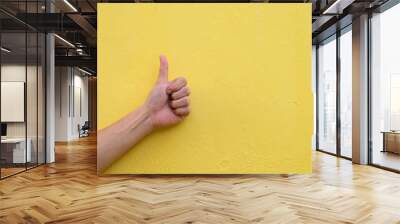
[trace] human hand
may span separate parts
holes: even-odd
[[[189,113],[189,97],[190,91],[187,85],[187,80],[181,77],[175,79],[171,81],[168,81],[168,63],[166,58],[164,55],[160,55],[160,66],[158,79],[150,93],[144,105],[149,112],[153,128],[157,128],[169,126],[174,125],[182,121]]]

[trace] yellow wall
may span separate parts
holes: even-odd
[[[311,4],[147,4],[99,4],[98,19],[98,122],[99,130],[114,122],[143,103],[158,74],[159,54],[163,53],[168,57],[170,66],[170,79],[185,75],[191,88],[191,115],[182,123],[177,126],[154,133],[146,138],[106,170],[106,174],[215,174],[270,173],[311,173],[311,145],[313,122],[313,105],[311,87]]]

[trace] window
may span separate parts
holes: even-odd
[[[350,26],[342,31],[340,38],[340,123],[340,144],[341,142],[340,150],[340,154],[345,157],[352,158],[352,37],[351,26]]]
[[[332,153],[336,153],[336,74],[336,37],[334,36],[318,46],[318,52],[318,111],[318,149]]]
[[[6,14],[0,12],[0,17],[16,23],[11,26],[6,24],[0,24],[0,45],[1,49],[0,66],[0,78],[1,102],[0,106],[1,118],[1,132],[2,137],[0,147],[0,178],[4,178],[37,166],[41,164],[45,163],[45,60],[46,56],[45,49],[45,34],[20,22],[15,22],[13,18]],[[44,1],[38,1],[24,2],[20,1],[15,9],[19,14],[28,13],[43,13],[40,6],[44,5]],[[15,2],[5,2],[1,1],[0,6],[15,5]]]
[[[400,5],[397,5],[381,13],[373,15],[371,19],[371,61],[372,70],[371,73],[371,114],[371,134],[372,146],[370,156],[371,161],[373,164],[397,170],[400,170],[400,75],[400,65],[399,61],[400,55],[400,31],[397,26],[400,20]]]

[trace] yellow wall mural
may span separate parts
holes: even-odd
[[[311,4],[127,4],[106,4],[98,4],[98,125],[100,130],[141,105],[157,78],[160,54],[166,55],[169,61],[170,78],[185,76],[191,88],[191,115],[179,125],[158,131],[148,136],[108,168],[105,174],[253,174],[276,173],[311,173],[311,157],[313,118],[313,107],[311,65]]]

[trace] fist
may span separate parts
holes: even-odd
[[[189,97],[190,91],[187,85],[186,79],[182,78],[178,78],[171,81],[168,80],[168,63],[166,58],[164,55],[160,55],[160,61],[159,76],[146,101],[145,106],[149,112],[151,121],[154,128],[158,128],[163,127],[174,125],[182,121],[190,112],[189,107]]]

